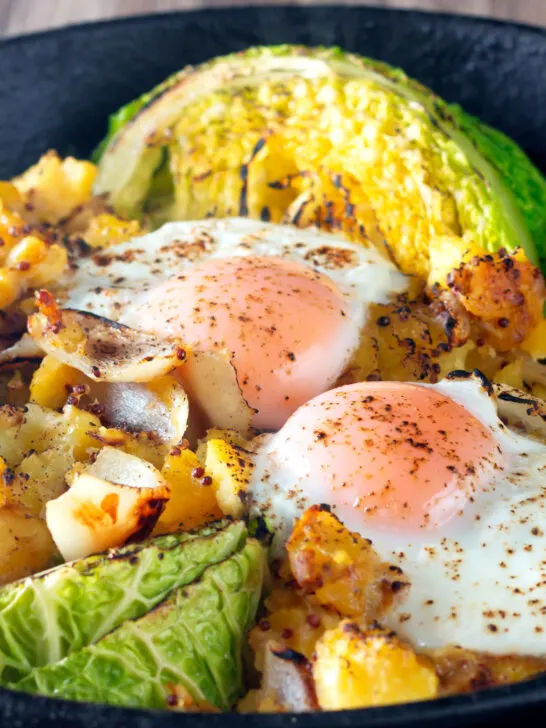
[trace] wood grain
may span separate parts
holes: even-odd
[[[132,15],[144,13],[203,7],[213,7],[247,4],[248,0],[0,0],[0,37],[32,32],[74,23]],[[456,12],[514,20],[546,27],[546,0],[344,0],[344,4],[372,5],[391,7],[416,8],[449,12]],[[316,4],[316,0],[283,0],[292,4]],[[267,3],[271,0],[254,0],[254,2]]]

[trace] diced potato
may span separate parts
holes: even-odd
[[[339,383],[343,384],[376,379],[399,381],[427,381],[436,382],[452,370],[465,368],[468,352],[475,346],[472,341],[458,342],[458,346],[453,346],[442,322],[438,319],[430,306],[416,301],[408,302],[404,297],[386,304],[375,304],[370,307],[368,323],[362,332],[360,343]]]
[[[47,233],[35,226],[29,225],[27,220],[16,212],[5,207],[3,202],[0,198],[0,238],[2,242],[0,249],[0,309],[6,309],[30,288],[44,285],[57,278],[67,266],[68,255],[64,247],[55,243],[53,238],[48,238]]]
[[[73,407],[67,407],[62,414],[33,404],[28,404],[25,411],[11,407],[0,407],[0,454],[11,468],[17,466],[31,449],[40,453],[52,447],[58,447],[64,450],[67,456],[85,460],[90,448],[97,448],[97,443],[87,433],[100,427],[100,422],[96,416]],[[72,464],[68,460],[67,469]]]
[[[135,455],[150,463],[159,469],[162,467],[165,456],[165,450],[163,444],[156,439],[152,433],[141,432],[139,433],[130,433],[114,428],[101,427],[90,432],[90,436],[93,440],[97,448],[107,445],[118,448],[123,451],[129,454]]]
[[[296,523],[287,544],[287,549],[292,572],[298,584],[308,592],[314,594],[319,603],[334,609],[343,616],[358,616],[363,620],[374,620],[383,614],[391,605],[394,597],[402,592],[407,585],[400,568],[381,562],[370,542],[345,528],[339,520],[322,506],[312,506]]]
[[[13,183],[6,181],[0,181],[0,205],[13,212],[21,214],[24,209],[24,204],[18,189]]]
[[[523,361],[520,359],[508,364],[498,371],[493,378],[493,382],[504,384],[521,389],[522,389],[524,380],[523,373]]]
[[[516,655],[496,655],[476,652],[455,646],[449,646],[444,648],[428,651],[427,655],[434,665],[440,681],[440,695],[453,695],[491,686],[515,683],[529,678],[546,671],[546,658]]]
[[[438,236],[430,239],[429,244],[429,257],[430,269],[428,275],[428,285],[431,286],[435,284],[445,287],[448,275],[451,271],[459,267],[462,262],[469,260],[474,256],[484,255],[488,252],[481,248],[472,241],[465,238],[450,236]]]
[[[63,413],[45,409],[35,404],[29,404],[24,410],[6,407],[0,408],[0,455],[9,470],[9,480],[7,488],[3,488],[2,495],[9,505],[23,507],[27,513],[37,517],[41,516],[46,503],[62,494],[66,488],[65,475],[75,461],[88,459],[98,443],[88,434],[100,426],[97,418],[74,407],[67,407]]]
[[[109,213],[103,213],[91,218],[86,228],[82,231],[81,235],[87,244],[93,247],[101,247],[106,248],[126,241],[143,233],[137,220],[128,221]]]
[[[32,265],[39,263],[46,257],[48,247],[45,241],[33,235],[27,235],[15,244],[9,252],[6,259],[7,265],[13,267],[24,262]]]
[[[0,408],[0,455],[8,467],[13,467],[19,463],[24,455],[25,449],[18,434],[25,419],[25,414],[23,409],[7,405]]]
[[[438,678],[432,665],[425,657],[417,656],[409,646],[400,640],[392,633],[381,630],[363,631],[356,624],[345,620],[336,628],[327,632],[317,644],[313,673],[318,700],[323,710],[341,710],[403,703],[434,698],[438,691]]]
[[[18,298],[22,291],[22,280],[20,275],[16,272],[4,267],[0,267],[0,310],[6,309],[9,306]]]
[[[21,508],[6,506],[0,509],[0,584],[7,583],[44,569],[50,564],[56,553],[56,549],[44,521]]]
[[[267,614],[251,631],[249,637],[250,644],[255,653],[255,665],[259,672],[263,670],[266,646],[272,640],[281,643],[311,659],[316,647],[317,640],[323,635],[326,630],[334,628],[340,621],[339,615],[322,607],[311,597],[307,597],[292,588],[283,585],[275,588],[265,602]]]
[[[76,207],[82,204],[90,198],[93,184],[97,171],[95,165],[85,160],[78,160],[69,156],[62,161],[54,151],[49,151],[41,157],[38,162],[27,170],[19,177],[14,179],[13,183],[18,190],[27,206],[40,221],[55,224],[65,217]]]
[[[161,473],[169,484],[171,496],[154,530],[155,534],[167,533],[179,530],[187,530],[198,527],[221,517],[222,513],[216,500],[216,489],[211,478],[207,474],[194,453],[190,450],[176,447],[166,457]]]
[[[9,488],[9,502],[22,506],[35,516],[42,516],[45,504],[49,501],[58,497],[66,490],[65,475],[70,464],[70,460],[62,448],[51,448],[41,453],[32,453],[23,459],[14,472],[15,477]]]
[[[546,300],[546,288],[544,280],[538,269],[526,260],[520,260],[517,253],[507,255],[502,252],[474,258],[460,266],[450,274],[448,283],[451,293],[463,307],[467,314],[471,316],[478,329],[475,335],[484,339],[499,351],[509,352],[521,345],[539,325],[543,319],[543,307]]]
[[[66,402],[70,388],[83,382],[86,378],[81,372],[61,362],[51,355],[46,355],[33,376],[30,386],[30,401],[47,408],[56,409],[61,408]]]
[[[29,268],[24,280],[27,288],[36,288],[44,286],[58,278],[67,267],[68,261],[68,254],[65,248],[57,244],[53,244],[48,248],[46,253],[42,260],[33,265]]]
[[[93,454],[105,446],[113,446],[124,452],[136,456],[158,468],[162,467],[164,459],[164,447],[151,436],[145,433],[133,434],[102,426],[97,416],[68,404],[61,413],[30,403],[25,411],[11,407],[0,407],[0,465],[10,469],[9,486],[0,490],[0,507],[2,502],[22,506],[29,512],[37,516],[42,514],[46,503],[60,496],[66,489],[66,474],[75,462],[88,462]]]
[[[63,413],[63,418],[59,424],[56,435],[52,433],[52,440],[51,444],[59,446],[61,443],[65,443],[69,451],[77,461],[86,460],[89,456],[89,452],[97,447],[97,443],[90,433],[96,432],[100,427],[100,421],[97,416],[69,405],[64,408]],[[64,433],[58,431],[64,429]]]
[[[207,471],[212,477],[216,485],[216,497],[222,512],[235,518],[239,518],[244,514],[246,494],[252,470],[252,463],[247,452],[239,446],[222,439],[208,439],[207,444],[205,466]]]
[[[68,259],[67,251],[59,245],[54,244],[46,248],[42,259],[32,264],[25,260],[12,264],[12,267],[0,267],[0,309],[5,309],[13,303],[30,288],[39,287],[47,284],[59,277],[66,267]]]
[[[0,248],[0,262],[4,263],[7,255],[12,248],[24,235],[23,230],[25,226],[25,220],[16,212],[8,208],[4,205],[2,200],[0,200],[0,236],[4,244]]]
[[[198,441],[198,445],[196,451],[198,457],[203,463],[206,459],[207,449],[209,441],[218,439],[227,442],[233,447],[241,448],[250,452],[250,441],[248,440],[235,430],[212,427],[206,431],[206,436]]]
[[[546,319],[542,319],[529,333],[521,345],[522,349],[527,352],[536,360],[546,358]]]

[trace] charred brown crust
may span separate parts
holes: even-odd
[[[504,401],[510,402],[527,405],[531,405],[534,409],[537,405],[535,400],[511,394],[507,392],[501,392],[498,396],[498,398]]]
[[[276,649],[274,648],[271,650],[274,655],[280,659],[293,663],[300,666],[306,666],[309,664],[307,658],[301,653],[295,650],[288,648]]]
[[[478,379],[484,390],[491,396],[493,393],[493,387],[489,378],[479,369],[475,368],[470,372],[466,370],[452,370],[445,378],[449,380],[466,379],[474,378]]]
[[[124,545],[127,545],[145,540],[151,533],[163,511],[169,498],[165,497],[152,499],[148,501],[141,506],[141,510],[138,516],[138,521],[137,530],[126,540]]]

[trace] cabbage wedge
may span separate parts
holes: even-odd
[[[515,142],[441,99],[397,68],[336,49],[281,46],[255,48],[183,70],[112,116],[109,134],[101,146],[95,193],[107,193],[118,214],[148,218],[156,226],[164,221],[240,215],[343,231],[354,239],[388,249],[404,272],[426,277],[429,270],[429,243],[440,236],[454,242],[463,251],[475,245],[490,251],[522,247],[531,263],[546,265],[546,181]]]
[[[241,550],[221,563],[208,567],[201,580],[186,587],[173,590],[161,604],[140,619],[126,622],[96,643],[72,653],[59,662],[36,669],[13,687],[20,690],[87,702],[101,702],[130,707],[161,708],[175,706],[179,709],[199,710],[205,707],[228,711],[243,691],[243,654],[248,630],[254,622],[260,598],[265,569],[265,549],[257,540],[249,539]]]
[[[173,590],[199,579],[210,566],[226,559],[243,548],[248,532],[242,522],[229,523],[223,522],[194,533],[167,535],[62,565],[50,570],[7,585],[0,589],[0,684],[17,681],[38,667],[57,662],[72,652],[98,640],[127,620],[138,618],[157,606]]]

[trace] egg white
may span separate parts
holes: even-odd
[[[478,491],[459,516],[442,528],[421,530],[411,536],[394,530],[362,527],[361,517],[351,507],[337,508],[330,502],[327,479],[321,484],[309,476],[309,461],[298,440],[301,423],[296,412],[278,433],[263,438],[257,450],[250,491],[252,513],[263,512],[269,525],[276,530],[278,545],[288,536],[295,520],[310,505],[320,503],[330,504],[334,513],[351,529],[370,539],[381,558],[402,568],[411,585],[409,592],[384,623],[421,647],[431,648],[454,644],[471,649],[501,654],[546,655],[546,444],[508,429],[498,418],[495,401],[479,381],[470,379],[463,381],[445,381],[431,386],[460,403],[489,429],[507,457],[508,466],[501,468]]]
[[[112,320],[136,326],[131,311],[138,305],[145,303],[152,288],[195,265],[214,258],[261,256],[275,256],[297,261],[332,278],[347,300],[351,318],[358,327],[364,325],[368,303],[386,303],[396,294],[407,289],[407,279],[391,262],[382,257],[378,251],[347,240],[340,235],[241,218],[229,218],[169,223],[153,232],[77,260],[71,271],[58,283],[56,294],[64,307],[88,311]]]

